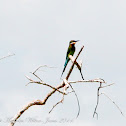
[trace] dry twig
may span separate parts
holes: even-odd
[[[37,81],[35,81],[30,78],[27,76],[25,77],[30,81],[27,85],[26,83],[26,86],[31,83],[42,84],[43,85],[51,88],[54,89],[60,93],[64,95],[66,95],[66,93],[61,91],[54,87],[42,81],[43,82]]]
[[[112,100],[109,96],[102,92],[102,93],[98,95],[103,95],[107,97],[116,107],[120,112],[122,116],[126,119],[126,118],[119,106]]]
[[[11,56],[14,56],[16,54],[10,54],[1,58],[0,59],[1,60],[7,58]]]
[[[64,95],[64,93],[63,93],[58,89],[60,89],[66,86],[66,83],[65,85],[64,81],[60,84],[62,85],[57,86],[56,88],[51,86],[51,85],[48,84],[43,82],[39,77],[35,74],[41,66],[40,67],[36,69],[33,73],[33,75],[34,75],[41,81],[39,82],[40,81],[35,81],[31,79],[27,76],[26,77],[30,82],[28,83],[35,83],[44,85],[52,88],[53,90],[49,93],[48,93],[46,97],[43,101],[39,100],[36,100],[27,104],[23,109],[19,111],[11,121],[9,126],[14,126],[15,123],[20,116],[30,107],[34,105],[45,105],[47,100],[57,91],[58,91]],[[72,66],[69,71],[67,75],[66,79],[67,81],[73,69],[74,64],[76,60],[80,54],[84,47],[85,46],[83,46],[76,57],[74,63],[73,62]]]
[[[45,67],[50,68],[54,68],[56,67],[52,67],[45,65],[41,65],[43,66],[39,66],[33,73],[34,75],[40,68]]]
[[[97,104],[94,112],[94,116],[96,114],[96,110],[98,105],[99,99],[99,92],[100,88],[104,88],[102,87],[102,83],[107,83],[102,79],[86,80],[72,81],[68,81],[68,80],[73,69],[75,64],[76,64],[79,70],[81,70],[81,67],[76,61],[78,57],[82,51],[84,47],[84,45],[80,50],[75,59],[72,60],[72,65],[65,79],[64,78],[62,82],[59,86],[55,87],[51,86],[51,85],[46,83],[43,81],[42,80],[36,73],[41,67],[49,67],[45,65],[46,66],[41,66],[36,69],[32,74],[38,79],[39,79],[39,81],[35,81],[30,78],[31,77],[26,76],[26,77],[29,81],[29,83],[27,85],[31,83],[41,84],[49,87],[52,88],[52,91],[48,93],[44,100],[35,100],[29,103],[20,110],[14,117],[11,121],[9,125],[10,126],[14,126],[15,122],[16,124],[17,119],[19,119],[22,114],[32,106],[35,105],[45,105],[48,99],[57,91],[63,95],[62,99],[54,105],[52,109],[51,109],[49,113],[59,104],[63,102],[64,98],[64,95],[66,95],[69,93],[66,93],[67,88],[70,86],[72,88],[72,92],[74,92],[77,99],[78,104],[79,108],[77,116],[77,118],[80,112],[80,108],[79,101],[77,95],[75,91],[71,85],[71,84],[76,83],[92,82],[96,82],[100,83],[100,87],[98,88],[97,97]],[[64,88],[64,92],[60,91],[61,88]],[[52,66],[51,68],[53,68]],[[104,87],[106,87],[105,85]]]
[[[69,55],[69,57],[72,62],[71,62],[76,64],[77,68],[79,69],[81,76],[84,81],[84,78],[82,73],[82,70],[81,67],[82,67],[82,64],[79,65],[78,62],[77,63],[73,56],[72,55]],[[75,61],[75,62],[74,62]]]
[[[63,95],[61,100],[54,105],[53,106],[51,110],[48,112],[51,113],[52,111],[58,104],[63,103],[64,99],[64,95]]]
[[[94,118],[95,114],[97,115],[97,120],[98,118],[97,108],[99,103],[99,99],[100,93],[99,93],[101,88],[106,88],[104,87],[112,86],[114,83],[104,86],[102,86],[102,82],[100,82],[100,85],[97,90],[97,102],[93,115]],[[104,81],[103,78],[102,80]]]

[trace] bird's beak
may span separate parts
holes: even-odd
[[[77,40],[71,44],[77,44],[75,43],[81,40]]]
[[[76,40],[76,42],[80,41],[81,40]]]

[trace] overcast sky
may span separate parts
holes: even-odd
[[[16,55],[0,61],[0,118],[2,126],[8,125],[6,119],[12,117],[25,105],[29,102],[36,99],[43,99],[50,90],[47,88],[41,85],[32,84],[26,87],[28,80],[24,77],[27,75],[33,77],[29,72],[34,71],[39,65],[45,65],[57,67],[52,69],[46,68],[41,69],[38,73],[44,81],[49,83],[54,86],[55,86],[61,83],[60,76],[62,71],[69,42],[71,39],[80,40],[76,45],[76,54],[83,44],[85,47],[79,58],[79,60],[83,59],[83,70],[84,78],[87,79],[102,78],[109,83],[115,83],[115,85],[102,90],[116,102],[124,113],[126,116],[126,90],[125,92],[126,86],[125,82],[126,74],[126,61],[125,57],[126,51],[126,0],[0,0],[0,57],[6,56],[9,53],[13,53]],[[47,123],[45,124],[37,123],[36,126],[45,126],[52,125],[58,126],[62,125],[71,126],[109,126],[125,126],[126,122],[125,118],[120,113],[118,109],[105,96],[101,96],[98,108],[99,119],[92,117],[96,102],[96,92],[99,84],[95,83],[82,83],[73,85],[79,98],[81,110],[79,118],[71,123]],[[20,119],[26,119],[30,117],[44,121],[48,118],[59,120],[65,118],[69,120],[75,118],[78,110],[75,96],[71,94],[65,97],[64,103],[56,107],[50,115],[48,113],[53,105],[60,100],[61,96],[59,93],[51,97],[45,106],[34,106],[22,115]],[[76,68],[71,75],[70,80],[81,80],[81,76]],[[16,123],[16,126],[35,126],[35,123],[28,123],[24,121],[23,123]],[[71,63],[69,63],[66,71],[68,71]],[[67,73],[65,71],[63,78]]]

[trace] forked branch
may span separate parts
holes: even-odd
[[[34,105],[45,105],[47,100],[57,91],[64,95],[65,95],[65,93],[60,91],[59,89],[60,89],[66,86],[66,85],[63,80],[62,82],[59,86],[55,87],[52,86],[42,81],[43,80],[39,78],[36,74],[36,73],[40,68],[41,67],[43,66],[40,66],[40,67],[35,70],[32,74],[38,78],[39,80],[40,81],[35,81],[31,79],[27,76],[26,77],[30,82],[27,84],[31,83],[35,83],[44,85],[49,87],[52,88],[52,91],[48,93],[44,100],[43,101],[41,100],[36,100],[29,103],[18,112],[11,121],[9,126],[14,126],[15,123],[20,116],[30,107]],[[83,46],[76,57],[75,60],[72,65],[67,75],[66,79],[67,81],[73,69],[74,64],[76,60],[80,54],[84,47],[85,46]]]
[[[98,97],[99,99],[99,89],[104,87],[100,87],[102,86],[102,83],[107,83],[104,80],[99,78],[100,79],[85,80],[69,81],[68,80],[71,74],[74,67],[74,65],[76,65],[80,71],[81,73],[81,66],[76,62],[78,61],[76,61],[82,51],[84,47],[84,45],[80,50],[75,59],[74,58],[70,56],[69,58],[71,59],[72,63],[72,64],[66,77],[61,83],[61,84],[56,87],[52,86],[49,84],[48,84],[41,79],[36,73],[42,66],[38,67],[34,72],[31,73],[37,78],[37,81],[30,78],[31,77],[26,76],[26,77],[29,81],[29,83],[27,85],[31,83],[40,84],[48,87],[52,89],[52,91],[48,93],[44,99],[42,100],[35,100],[31,102],[30,102],[19,111],[14,117],[11,121],[9,125],[10,126],[14,126],[14,125],[19,118],[20,118],[22,114],[32,106],[37,105],[45,105],[47,101],[55,92],[58,92],[63,95],[62,99],[54,105],[50,112],[60,103],[62,103],[64,99],[64,95],[66,95],[70,93],[66,93],[67,88],[70,86],[72,89],[72,92],[74,92],[78,101],[78,107],[79,105],[79,101],[78,99],[75,91],[72,87],[72,84],[79,83],[93,82],[100,83],[100,86],[98,90]],[[94,114],[96,114],[96,110],[98,105],[99,100],[98,98],[97,104]],[[80,107],[77,115],[77,117],[78,117],[80,109]],[[63,87],[64,91],[59,90],[62,89]],[[45,66],[43,67],[47,67],[49,66]],[[83,77],[82,78],[83,80]]]

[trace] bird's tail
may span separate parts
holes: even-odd
[[[81,70],[80,68],[80,73],[83,80],[84,80],[84,78]]]
[[[69,58],[67,58],[64,65],[64,68],[62,72],[61,76],[61,78],[63,74],[69,61]]]

